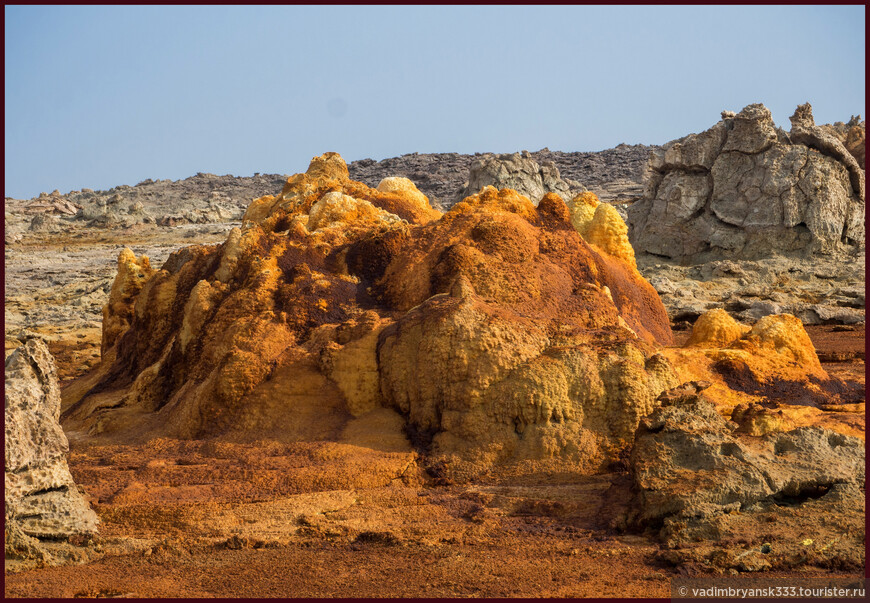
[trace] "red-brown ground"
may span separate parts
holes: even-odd
[[[101,557],[83,565],[35,569],[6,576],[5,596],[66,597],[167,597],[244,596],[251,597],[502,596],[519,597],[670,596],[670,582],[674,577],[706,574],[696,566],[672,567],[656,559],[661,547],[653,537],[617,533],[608,526],[628,498],[628,483],[622,473],[591,477],[542,476],[537,483],[430,486],[413,470],[378,487],[357,487],[354,467],[389,455],[372,451],[368,459],[319,444],[235,444],[223,442],[159,440],[143,446],[74,446],[69,463],[77,481],[88,493],[101,519]],[[792,576],[831,575],[818,568],[803,567]]]
[[[674,567],[660,560],[661,546],[653,536],[617,533],[609,523],[625,508],[629,498],[628,479],[620,472],[599,476],[543,475],[507,483],[490,482],[462,485],[439,485],[416,466],[413,455],[325,443],[226,442],[160,439],[138,446],[72,443],[70,466],[75,479],[84,488],[101,519],[100,552],[89,549],[92,560],[87,564],[35,569],[6,575],[5,596],[66,597],[122,596],[149,597],[245,596],[316,597],[419,596],[669,597],[673,577],[708,574],[700,563]],[[863,352],[864,330],[843,331],[827,326],[807,329],[822,357],[828,351]],[[833,375],[863,379],[863,359],[822,364]],[[830,576],[832,571],[805,565],[790,573],[768,572],[764,576]]]

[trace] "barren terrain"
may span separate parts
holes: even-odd
[[[158,440],[136,446],[72,442],[69,466],[78,484],[84,489],[101,519],[100,552],[82,552],[94,560],[86,564],[38,569],[6,575],[6,596],[66,597],[113,596],[142,597],[288,597],[411,596],[572,597],[617,596],[670,597],[670,579],[679,576],[701,576],[722,570],[700,562],[675,566],[667,561],[667,551],[653,536],[615,531],[610,524],[629,496],[626,473],[616,472],[598,476],[551,475],[532,483],[483,483],[471,485],[438,485],[415,465],[415,455],[326,444]],[[822,358],[844,359],[823,364],[830,373],[864,382],[864,327],[846,331],[829,326],[808,329]],[[790,526],[782,518],[767,539],[755,537],[736,545],[746,551],[767,542],[785,548],[811,534],[810,526]],[[802,564],[792,570],[770,571],[768,577],[830,576],[831,569]],[[372,464],[383,469],[379,484],[369,481]],[[846,575],[858,568],[847,567],[833,573]]]
[[[473,308],[487,325],[502,321],[524,337],[535,308],[508,279],[531,287],[528,269],[511,265],[522,244],[574,267],[587,261],[611,281],[578,286],[534,275],[542,291],[569,291],[543,310],[596,333],[586,341],[556,332],[540,366],[549,367],[568,344],[589,346],[603,358],[629,332],[649,376],[623,372],[613,382],[635,382],[613,395],[648,396],[657,408],[693,403],[705,387],[723,418],[742,403],[764,418],[863,440],[865,385],[863,262],[846,266],[831,256],[810,267],[759,260],[756,264],[714,261],[692,268],[650,257],[635,257],[616,212],[602,203],[602,235],[580,229],[570,206],[551,194],[539,205],[498,192],[477,195],[439,232],[440,214],[411,195],[424,191],[446,209],[471,158],[454,156],[443,174],[428,168],[426,155],[381,162],[420,183],[420,191],[375,191],[339,176],[354,216],[319,240],[340,249],[345,239],[398,229],[384,205],[403,217],[448,251],[430,256],[444,260],[454,240],[474,241],[487,255],[475,265],[474,284],[429,260],[420,237],[399,253],[385,244],[355,266],[363,290],[379,252],[387,256],[378,282],[392,306],[375,306],[368,294],[345,295],[329,264],[306,256],[325,292],[319,300],[300,284],[313,272],[279,264],[301,247],[292,237],[313,234],[319,195],[338,195],[335,184],[312,168],[295,182],[311,198],[287,210],[294,188],[250,205],[247,216],[264,224],[246,252],[258,259],[231,265],[233,290],[285,310],[283,321],[316,343],[303,352],[323,361],[337,395],[312,377],[300,346],[291,354],[276,355],[245,401],[292,398],[311,391],[321,396],[299,404],[301,418],[329,415],[309,428],[338,436],[301,438],[302,429],[236,429],[184,438],[139,428],[157,422],[164,407],[116,414],[135,378],[120,377],[118,357],[139,345],[161,371],[200,371],[205,355],[164,362],[183,333],[168,335],[164,356],[152,354],[150,324],[138,318],[112,285],[117,271],[159,268],[181,247],[195,245],[193,253],[229,256],[231,229],[240,226],[246,182],[224,196],[199,175],[196,196],[186,197],[186,187],[164,184],[187,208],[156,215],[154,198],[120,189],[156,220],[119,220],[102,192],[75,197],[97,217],[61,217],[54,230],[28,226],[22,203],[7,207],[6,282],[6,355],[33,335],[45,340],[58,368],[72,478],[100,519],[99,534],[41,543],[54,560],[6,557],[6,597],[356,597],[395,596],[580,597],[619,596],[669,597],[672,578],[764,572],[770,577],[864,575],[864,511],[838,478],[785,495],[781,491],[713,514],[705,524],[637,520],[639,487],[631,446],[636,420],[627,436],[616,434],[591,461],[503,465],[474,457],[466,474],[433,453],[432,435],[400,412],[400,403],[351,414],[329,400],[359,395],[334,368],[357,352],[368,336],[363,319],[378,308],[375,321],[406,320],[396,331],[396,358],[402,358],[401,333],[414,332],[417,307],[436,315]],[[687,348],[697,316],[721,306],[748,322],[790,311],[802,316],[820,366],[807,368],[780,355],[805,353],[807,346],[789,339],[771,351],[762,335],[742,333],[735,339],[743,348]],[[642,148],[621,146],[601,154],[535,153],[609,201],[625,201],[641,194]],[[283,289],[261,293],[247,276],[273,265],[294,276]],[[317,304],[326,309],[358,303],[367,313],[314,317],[296,327],[294,308]],[[164,305],[174,327],[190,324],[196,305],[180,296]],[[375,161],[349,165],[350,176],[374,188],[381,178]],[[557,414],[542,419],[540,450],[564,435]],[[752,451],[786,428],[755,433],[748,419],[741,440]],[[443,291],[417,291],[410,285],[423,269]],[[656,385],[658,365],[673,363],[675,384]],[[183,387],[175,392],[176,404],[217,398],[193,396]],[[277,330],[272,326],[255,333],[265,350]],[[104,317],[128,321],[107,337]],[[223,286],[205,269],[192,282]],[[251,303],[233,321],[258,320]],[[517,428],[518,450],[534,437]],[[274,187],[277,177],[260,177],[257,186]],[[133,250],[133,260],[117,258],[125,246]],[[743,352],[750,364],[726,364]],[[576,311],[581,293],[590,313]],[[440,430],[469,428],[445,421]],[[290,221],[303,206],[305,222]],[[472,261],[456,252],[455,266]],[[208,335],[218,341],[224,332],[215,327]],[[113,299],[121,310],[102,310]],[[379,343],[378,362],[389,352]],[[611,410],[609,420],[625,421]]]

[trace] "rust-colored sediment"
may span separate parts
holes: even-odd
[[[649,536],[615,533],[608,525],[630,498],[628,479],[617,473],[598,476],[552,476],[549,480],[483,483],[472,486],[431,486],[404,454],[313,443],[186,441],[159,439],[143,445],[72,445],[70,469],[101,518],[100,554],[87,564],[43,568],[5,575],[5,596],[58,597],[345,596],[668,597],[673,578],[709,576],[701,564],[674,567],[656,560],[661,546]],[[805,566],[793,572],[769,571],[765,577],[800,578],[830,576],[832,571]],[[762,545],[763,535],[742,533],[746,546]],[[806,536],[788,532],[781,536],[796,539]]]

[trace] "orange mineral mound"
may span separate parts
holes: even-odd
[[[863,423],[855,424],[852,416],[836,412],[837,406],[845,410],[863,401],[863,386],[832,377],[823,369],[812,343],[799,319],[789,314],[765,316],[752,327],[738,323],[722,309],[708,311],[696,321],[686,347],[679,349],[672,348],[663,352],[676,367],[680,381],[706,380],[713,384],[705,393],[716,404],[719,411],[739,424],[741,430],[756,435],[803,425],[819,425],[863,438]]]
[[[70,433],[136,441],[154,437],[272,437],[283,441],[323,440],[409,451],[415,446],[436,458],[456,476],[471,475],[496,467],[597,470],[629,442],[640,418],[651,411],[659,392],[676,385],[674,371],[656,347],[673,343],[668,318],[655,290],[639,275],[618,214],[597,207],[584,240],[572,225],[570,211],[558,195],[547,194],[536,207],[518,192],[487,187],[441,215],[407,178],[387,178],[375,190],[350,179],[341,156],[331,152],[313,159],[307,172],[290,177],[281,194],[253,200],[239,229],[233,229],[222,245],[188,247],[175,252],[158,271],[125,249],[106,312],[103,363],[65,389],[63,422]]]

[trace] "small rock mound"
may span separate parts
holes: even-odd
[[[738,405],[765,404],[799,421],[798,425],[814,424],[809,417],[816,416],[819,422],[834,426],[818,416],[819,410],[833,404],[852,404],[863,402],[864,389],[862,384],[844,381],[827,373],[820,362],[813,345],[800,320],[789,314],[764,316],[751,327],[737,322],[721,309],[703,313],[696,322],[685,347],[680,349],[672,348],[664,351],[683,379],[702,379],[711,382],[710,394],[723,412],[733,412]],[[846,427],[846,433],[856,433]]]
[[[737,322],[724,309],[715,309],[705,313],[699,317],[693,326],[691,334],[687,346],[710,347],[724,347],[748,333],[751,328]]]
[[[814,347],[800,320],[790,314],[768,315],[759,320],[744,337],[745,343],[741,349],[747,349],[751,346],[755,346],[759,349],[767,349],[793,360],[797,363],[812,369],[823,370]]]
[[[807,375],[827,378],[816,353],[812,342],[799,319],[789,314],[764,316],[751,327],[737,322],[723,310],[717,309],[706,312],[696,322],[685,347],[707,349],[707,355],[733,361],[737,358],[743,358],[756,363],[772,359],[781,364],[793,366]],[[717,355],[713,350],[721,350],[722,354]]]
[[[416,186],[412,181],[404,177],[388,177],[381,180],[377,187],[377,191],[388,193],[392,192],[399,193],[406,198],[416,200],[421,207],[429,207],[429,200]]]
[[[789,431],[797,426],[782,408],[777,408],[773,405],[768,405],[756,403],[739,404],[732,412],[731,421],[737,426],[735,433],[743,433],[754,436],[761,436],[771,433]]]
[[[804,427],[752,438],[739,433],[751,433],[722,418],[711,403],[698,395],[676,404],[658,408],[640,422],[629,462],[636,495],[631,522],[654,528],[671,547],[705,541],[723,541],[733,532],[772,534],[764,550],[728,550],[728,545],[720,544],[707,557],[706,562],[747,572],[795,563],[784,553],[801,552],[805,563],[810,552],[824,553],[805,548],[814,541],[800,544],[809,532],[816,540],[837,542],[848,532],[849,547],[845,554],[835,551],[818,555],[830,563],[832,556],[843,554],[849,563],[863,563],[863,494],[865,475],[864,441],[819,427]],[[771,511],[778,517],[780,506],[792,509],[771,533],[769,524]],[[790,533],[789,519],[795,515],[800,532]],[[776,554],[765,557],[772,549]]]
[[[62,231],[62,226],[59,220],[50,213],[38,213],[31,219],[28,230],[31,232],[52,233]]]

